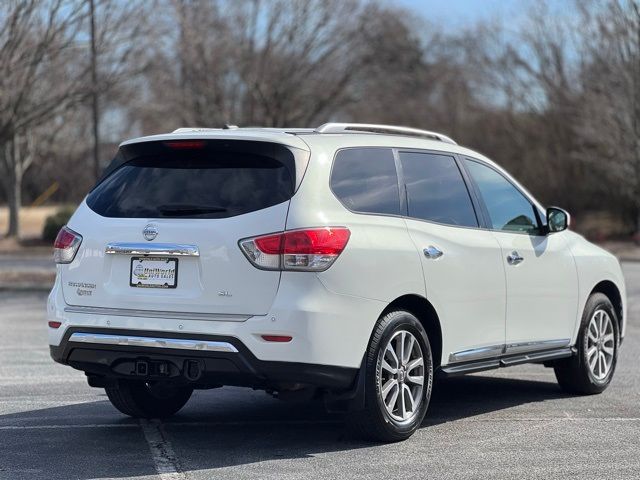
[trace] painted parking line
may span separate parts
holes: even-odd
[[[186,475],[182,471],[178,459],[168,438],[161,422],[157,420],[148,420],[140,419],[139,423],[149,448],[154,465],[158,474],[162,480],[173,480],[186,479]]]
[[[58,429],[81,428],[138,428],[139,424],[67,424],[69,425],[61,424],[55,425],[16,425],[0,426],[0,431],[11,430],[53,430]]]
[[[4,378],[0,380],[0,386],[3,387],[18,386],[43,385],[72,384],[79,384],[83,385],[86,383],[86,379],[63,378],[59,379],[55,379],[23,377],[19,379],[6,379]]]

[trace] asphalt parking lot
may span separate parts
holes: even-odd
[[[630,322],[613,383],[602,396],[568,397],[558,389],[552,370],[534,364],[437,382],[427,419],[417,434],[404,443],[385,445],[366,444],[346,437],[341,416],[325,414],[319,403],[284,403],[248,389],[228,388],[195,393],[188,405],[173,419],[163,422],[139,422],[123,416],[111,407],[102,390],[87,387],[83,373],[53,363],[49,357],[44,316],[45,292],[0,292],[0,479],[29,479],[160,478],[164,479],[257,478],[440,478],[528,478],[640,479],[640,263],[624,264],[628,290]]]

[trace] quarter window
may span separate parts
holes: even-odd
[[[472,227],[477,227],[478,223],[470,196],[460,171],[453,156],[424,153],[401,152],[400,157],[406,188],[408,212],[409,217],[421,219],[450,225]]]
[[[517,188],[503,176],[495,170],[477,162],[465,159],[466,165],[479,190],[489,215],[492,228],[498,230],[535,234],[540,230],[533,205]]]
[[[354,148],[339,151],[336,156],[333,167],[330,184],[335,195],[349,209],[357,212],[400,215],[399,186],[392,149],[376,148]]]

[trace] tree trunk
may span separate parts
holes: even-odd
[[[94,180],[97,182],[100,178],[101,171],[100,166],[99,144],[100,140],[99,133],[99,123],[100,119],[99,112],[99,106],[97,72],[97,55],[94,0],[89,0],[90,12],[90,27],[91,49],[91,93],[92,103],[91,107],[92,115],[93,156]]]
[[[7,233],[7,237],[19,239],[20,229],[20,225],[19,214],[21,205],[22,183],[21,175],[14,175],[8,192],[9,221]]]
[[[9,215],[9,221],[7,233],[7,237],[19,239],[20,233],[20,220],[19,215],[22,204],[22,185],[24,173],[30,166],[32,159],[30,151],[25,152],[24,146],[20,142],[20,138],[15,134],[13,139],[6,144],[4,152],[6,156],[5,161],[5,165],[8,170],[8,178],[9,182],[5,184],[5,189],[8,197]],[[29,142],[27,141],[26,150],[29,150]]]

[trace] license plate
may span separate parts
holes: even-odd
[[[178,259],[174,258],[142,257],[134,257],[131,259],[130,282],[130,286],[142,288],[177,288],[178,263]]]

